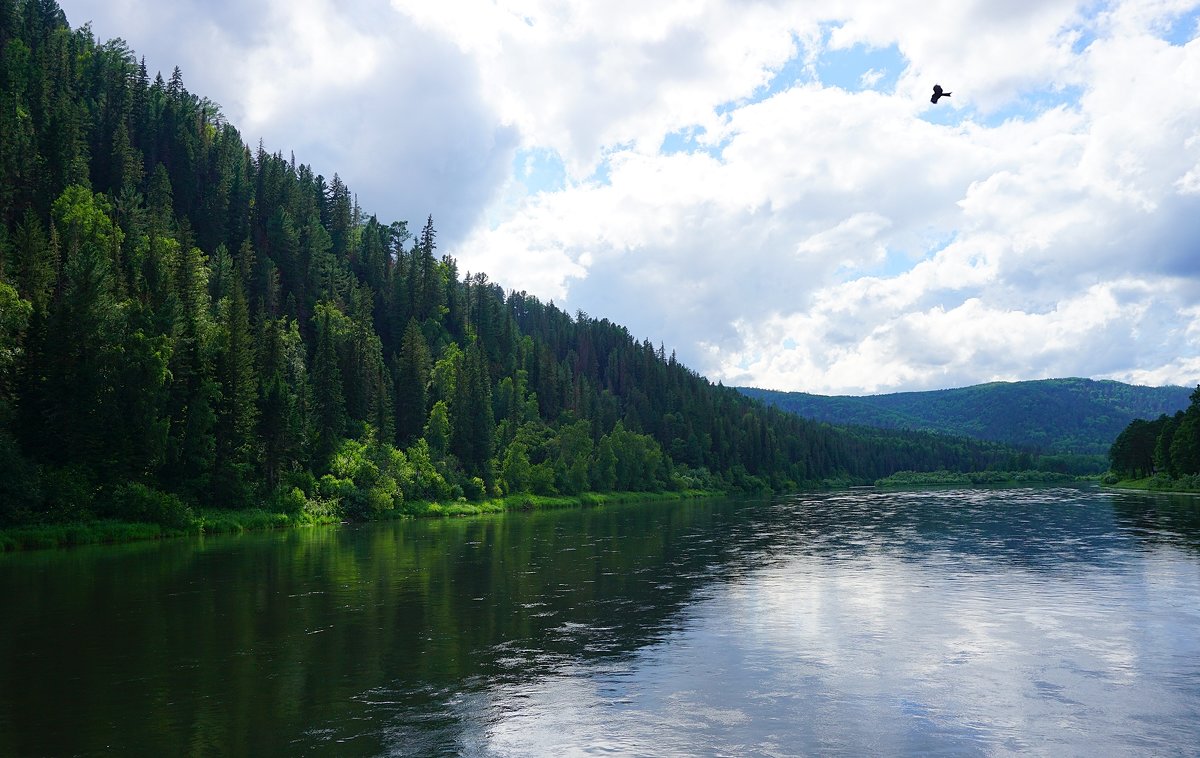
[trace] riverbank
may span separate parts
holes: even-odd
[[[1080,481],[1090,481],[1091,479],[1057,472],[1039,471],[1003,471],[953,472],[946,470],[930,472],[901,471],[876,481],[874,486],[898,488],[917,486],[946,485],[987,485],[991,486],[1021,484],[1053,484]]]
[[[0,529],[0,552],[23,550],[59,548],[93,544],[111,544],[209,534],[232,534],[245,532],[344,523],[340,516],[332,512],[308,509],[290,512],[277,512],[263,509],[231,510],[201,510],[190,527],[172,528],[150,523],[103,520],[58,524],[31,524]],[[394,520],[410,518],[472,516],[516,511],[593,506],[613,503],[668,501],[720,496],[725,493],[702,490],[687,490],[676,492],[645,492],[583,493],[571,496],[515,495],[475,502],[459,501],[449,503],[427,502],[406,503],[403,509],[387,513],[377,520]]]
[[[1172,478],[1164,476],[1155,476],[1138,479],[1133,479],[1101,482],[1107,487],[1115,489],[1171,493],[1183,493],[1200,494],[1200,476],[1192,476],[1177,478]]]

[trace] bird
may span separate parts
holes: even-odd
[[[933,86],[933,94],[931,98],[931,103],[936,104],[941,96],[950,97],[952,92],[944,92],[942,88],[938,83]]]

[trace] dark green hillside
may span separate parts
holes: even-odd
[[[825,396],[742,388],[745,394],[802,417],[841,424],[856,424],[886,428],[919,429],[1001,442],[1048,453],[1104,455],[1121,431],[1135,418],[1152,418],[1187,408],[1190,390],[1183,387],[1142,387],[1111,381],[1068,378],[1018,382],[997,382],[957,389],[864,396]]]
[[[452,258],[440,254],[432,215],[414,232],[405,220],[383,220],[359,207],[338,174],[326,179],[292,157],[250,148],[214,103],[185,89],[182,72],[153,76],[121,40],[99,43],[86,28],[73,31],[53,0],[0,0],[0,472],[0,523],[67,522],[100,516],[187,526],[195,509],[259,506],[331,517],[370,518],[393,512],[423,512],[429,502],[523,494],[792,487],[829,481],[870,481],[898,470],[1010,468],[1014,452],[1000,445],[912,432],[842,430],[766,407],[729,388],[714,385],[619,325],[580,314],[573,317],[524,293],[507,292],[483,274],[463,278]]]

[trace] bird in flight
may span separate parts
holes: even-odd
[[[951,96],[952,92],[944,92],[943,89],[938,83],[933,86],[933,94],[930,102],[936,104],[940,98],[944,96],[947,97]]]

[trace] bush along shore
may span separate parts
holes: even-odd
[[[1025,471],[1001,471],[955,472],[943,470],[930,472],[902,471],[875,481],[877,487],[901,487],[940,485],[1000,485],[1062,483],[1080,481],[1080,477],[1057,472],[1029,470]]]
[[[1106,486],[1118,489],[1125,489],[1160,492],[1195,493],[1200,493],[1200,475],[1188,475],[1177,477],[1172,477],[1166,474],[1158,474],[1153,476],[1135,479],[1122,479],[1116,475],[1111,473],[1102,479],[1102,483]]]
[[[319,498],[307,499],[297,490],[291,504],[300,506],[293,510],[273,510],[288,503],[273,503],[270,507],[235,510],[211,509],[193,510],[172,496],[153,492],[141,492],[133,495],[144,499],[142,520],[96,519],[88,521],[23,525],[0,530],[0,552],[165,539],[199,535],[234,534],[252,531],[348,523],[338,502]],[[664,501],[721,496],[723,492],[698,490],[687,491],[582,493],[575,495],[549,495],[521,494],[469,502],[463,499],[447,502],[424,501],[405,503],[400,507],[376,514],[372,520],[379,521],[424,517],[470,516],[542,509],[594,506],[614,503]]]

